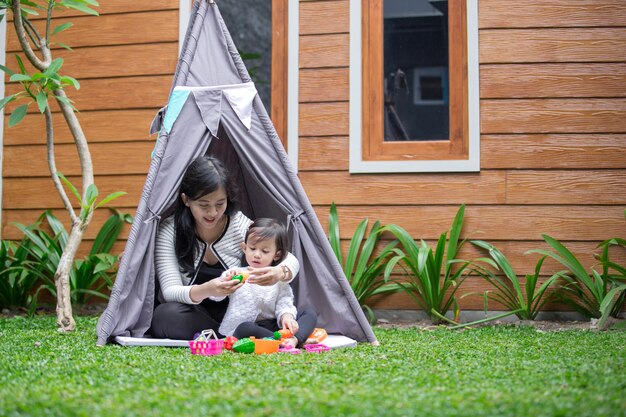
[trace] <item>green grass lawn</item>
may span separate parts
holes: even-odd
[[[191,355],[187,348],[95,346],[96,317],[77,317],[78,331],[72,334],[57,334],[52,316],[31,318],[0,318],[0,416],[221,416],[459,416],[626,416],[626,333],[622,331],[603,332],[571,331],[542,333],[528,327],[500,326],[461,331],[374,328],[382,346],[360,345],[356,348],[340,349],[320,354],[286,355],[251,355],[228,353],[213,357]]]

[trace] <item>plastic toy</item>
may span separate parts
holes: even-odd
[[[254,341],[249,338],[244,338],[239,340],[233,344],[232,349],[234,352],[243,353],[250,353],[254,352],[255,348],[255,344]]]
[[[232,277],[232,280],[237,280],[241,282],[246,282],[250,275],[250,272],[246,270],[242,270],[237,274]]]
[[[286,346],[278,349],[279,354],[280,353],[299,354],[301,353],[301,350],[297,348],[296,348],[289,345]]]
[[[254,354],[267,354],[274,353],[278,352],[279,348],[280,342],[279,340],[267,339],[252,339],[254,343]]]
[[[282,329],[275,332],[274,333],[274,339],[277,340],[282,340],[293,337],[293,333],[290,330],[286,329]]]
[[[233,345],[239,340],[235,337],[233,336],[229,336],[224,339],[224,348],[228,350],[232,350],[233,349]]]
[[[309,337],[309,339],[315,339],[318,343],[322,341],[327,338],[327,333],[325,329],[321,328],[315,328],[314,330]]]
[[[203,330],[200,335],[194,340],[188,342],[192,354],[205,355],[214,355],[221,354],[224,345],[224,341],[217,338],[217,336],[213,330]]]
[[[322,344],[311,344],[303,346],[308,353],[319,353],[330,350],[331,349],[327,346]]]

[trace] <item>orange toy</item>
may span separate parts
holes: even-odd
[[[314,330],[308,338],[311,339],[316,339],[318,344],[322,341],[327,337],[327,333],[325,329],[321,328],[315,328]]]
[[[255,347],[254,348],[254,354],[269,354],[278,352],[280,342],[279,340],[261,339],[257,339],[253,337],[249,337],[254,343]]]

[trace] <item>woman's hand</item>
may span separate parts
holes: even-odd
[[[268,286],[273,285],[280,281],[285,281],[287,278],[283,269],[281,266],[271,266],[269,267],[257,268],[249,267],[250,275],[247,281],[248,283],[255,284],[263,286]]]
[[[231,294],[241,287],[242,283],[237,280],[232,280],[232,277],[236,272],[229,270],[223,273],[220,277],[211,280],[199,285],[193,285],[190,291],[190,297],[195,302],[200,302],[209,297],[224,297]]]

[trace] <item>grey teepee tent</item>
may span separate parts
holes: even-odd
[[[375,337],[332,251],[321,226],[288,159],[280,141],[223,21],[216,5],[205,0],[196,0],[176,72],[168,105],[159,114],[152,126],[159,134],[146,181],[108,305],[98,322],[97,331],[99,345],[109,342],[116,336],[143,337],[150,326],[155,293],[154,241],[159,221],[170,214],[182,174],[195,157],[209,153],[221,158],[239,185],[241,209],[249,217],[276,217],[288,223],[292,244],[291,251],[301,262],[301,271],[292,284],[298,308],[311,305],[319,312],[318,327],[362,341],[376,342]]]

